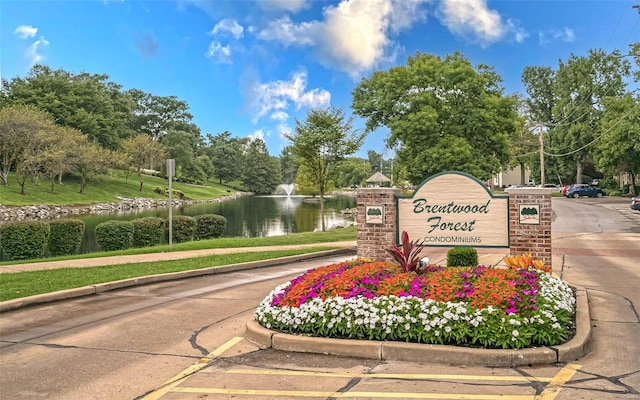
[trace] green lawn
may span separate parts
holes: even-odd
[[[65,176],[62,185],[55,184],[53,193],[50,192],[51,187],[50,182],[40,179],[35,183],[27,182],[25,186],[25,195],[20,195],[20,187],[13,172],[9,174],[7,186],[0,185],[0,204],[8,206],[43,205],[76,205],[109,202],[119,202],[118,197],[134,198],[138,197],[160,199],[167,197],[152,191],[158,186],[163,188],[168,187],[168,180],[152,176],[143,176],[143,191],[139,192],[139,184],[137,175],[133,174],[126,178],[123,171],[113,170],[107,175],[98,175],[89,182],[85,189],[85,194],[79,194],[80,185],[78,176]],[[213,182],[205,186],[190,185],[177,182],[172,182],[172,189],[181,191],[188,199],[199,200],[212,199],[237,192],[232,186],[223,185]]]
[[[3,301],[62,290],[131,278],[158,274],[199,269],[232,264],[268,259],[309,253],[332,249],[331,247],[319,246],[312,248],[293,250],[242,253],[222,255],[216,255],[187,259],[157,262],[135,263],[84,268],[66,268],[38,271],[0,274],[0,301]]]

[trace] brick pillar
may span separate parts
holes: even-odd
[[[392,258],[386,253],[385,249],[396,243],[396,226],[397,222],[396,205],[396,196],[401,194],[401,190],[393,188],[377,188],[357,188],[357,256],[360,257],[372,258],[378,260],[387,260],[392,261]],[[379,219],[368,219],[366,214],[367,206],[382,206],[383,210],[382,217],[382,223],[379,223]]]
[[[516,255],[530,252],[534,258],[543,260],[546,265],[552,266],[551,223],[551,192],[547,189],[541,189],[526,188],[509,190],[509,223],[510,245],[510,255]]]

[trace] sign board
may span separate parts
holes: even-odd
[[[384,205],[374,205],[372,206],[365,206],[365,223],[370,224],[384,224]]]
[[[425,179],[411,197],[401,196],[397,198],[397,238],[403,230],[408,233],[411,240],[424,240],[424,246],[437,247],[486,247],[509,248],[509,197],[495,195],[486,187],[484,183],[469,175],[461,172],[444,172]]]
[[[526,225],[540,225],[540,204],[519,204],[519,224]]]

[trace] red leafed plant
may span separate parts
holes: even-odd
[[[422,245],[425,242],[416,240],[410,242],[408,233],[403,230],[401,237],[402,243],[401,247],[394,245],[385,250],[393,257],[396,262],[398,262],[403,272],[419,272],[419,265],[420,259],[419,255],[423,249]]]

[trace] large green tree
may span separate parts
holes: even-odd
[[[318,185],[318,192],[320,199],[320,214],[324,215],[324,197],[327,192],[335,167],[347,156],[357,151],[362,144],[366,134],[353,129],[353,117],[347,118],[341,108],[332,107],[325,109],[314,109],[310,111],[304,121],[296,120],[296,132],[285,136],[292,142],[291,149],[295,159],[300,166],[304,165],[309,174],[312,175],[312,181]],[[322,230],[326,230],[324,216],[322,220]]]
[[[408,172],[408,177],[412,183],[418,183],[433,174],[447,170],[461,170],[484,180],[503,169],[509,162],[509,136],[515,132],[516,112],[516,98],[504,96],[500,78],[491,67],[484,65],[473,66],[465,56],[457,52],[444,58],[420,53],[408,58],[407,65],[393,68],[387,71],[377,71],[369,78],[363,78],[353,92],[352,107],[356,114],[365,118],[368,132],[383,126],[390,128],[389,147],[397,149],[397,159]]]
[[[92,140],[107,148],[116,149],[122,140],[132,136],[133,131],[129,128],[135,105],[131,98],[120,91],[121,86],[110,81],[108,75],[85,73],[73,74],[62,69],[53,70],[47,66],[35,65],[25,78],[16,77],[8,81],[4,80],[2,90],[2,102],[6,104],[15,104],[32,105],[51,114],[57,124],[78,129]]]
[[[286,146],[286,147],[282,149],[280,156],[281,173],[282,179],[282,183],[286,184],[290,184],[295,182],[296,177],[298,169],[298,164],[296,163],[290,146]]]
[[[280,165],[279,160],[269,155],[267,147],[263,140],[259,139],[254,139],[248,144],[245,155],[245,161],[243,167],[242,180],[247,190],[259,194],[269,194],[273,192],[277,185],[281,182]]]
[[[209,157],[214,168],[214,177],[218,179],[220,184],[224,182],[229,182],[240,178],[242,173],[243,158],[243,148],[246,142],[246,139],[232,138],[230,132],[226,131],[215,135],[207,134],[208,145],[204,151]]]
[[[172,130],[188,131],[193,117],[189,112],[189,107],[187,103],[179,99],[175,96],[159,96],[144,92],[138,89],[132,89],[125,92],[136,103],[134,114],[132,120],[132,129],[138,133],[145,133],[149,135],[157,141]]]
[[[627,94],[620,97],[608,97],[604,99],[603,103],[606,108],[606,112],[600,122],[600,127],[599,131],[601,136],[594,149],[594,157],[599,168],[611,175],[615,176],[621,173],[628,173],[631,178],[631,186],[634,194],[638,195],[638,190],[635,177],[640,176],[640,98],[631,94]]]
[[[362,185],[365,183],[365,179],[369,177],[372,169],[370,164],[367,160],[357,157],[348,157],[336,166],[334,177],[336,187],[349,187],[353,185]]]

